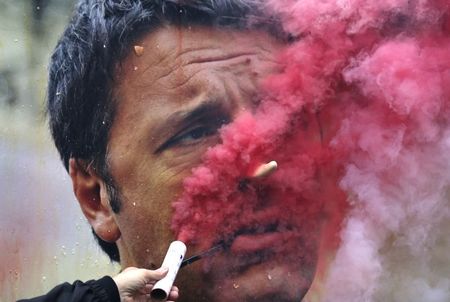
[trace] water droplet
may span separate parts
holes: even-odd
[[[269,273],[267,276],[268,280],[272,280],[272,277]]]
[[[133,70],[134,68],[134,71],[138,70],[138,67],[136,66],[134,66]]]
[[[233,288],[235,289],[239,288],[239,284],[233,283]]]
[[[132,205],[135,206],[136,206],[136,202],[133,202]]]

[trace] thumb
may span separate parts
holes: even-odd
[[[162,267],[156,270],[145,270],[145,274],[144,277],[147,283],[148,282],[155,281],[159,280],[163,278],[167,275],[168,271],[168,268],[164,267]]]

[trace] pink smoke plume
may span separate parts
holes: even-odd
[[[322,258],[331,252],[335,255],[329,266],[319,261],[319,275],[325,278],[320,285],[322,301],[450,301],[450,160],[450,2],[441,0],[320,1],[312,0],[267,0],[267,10],[282,18],[284,29],[297,39],[281,55],[281,60],[286,63],[283,72],[270,78],[263,87],[265,97],[255,113],[246,113],[222,130],[222,144],[211,148],[205,155],[203,165],[193,170],[193,175],[185,180],[183,195],[174,204],[173,228],[182,240],[210,246],[216,243],[218,234],[225,240],[240,228],[256,227],[261,222],[282,225],[291,231],[280,247],[280,251],[298,249],[305,261],[312,261],[308,253],[320,244]],[[277,159],[280,169],[265,180],[247,180],[256,165]],[[301,250],[294,243],[299,237],[305,245]]]

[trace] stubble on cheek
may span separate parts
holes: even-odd
[[[137,180],[132,185],[124,186],[122,203],[123,205],[121,212],[117,215],[117,221],[122,234],[118,244],[121,255],[121,263],[124,268],[131,265],[153,269],[158,268],[161,264],[169,243],[175,239],[170,229],[171,207],[171,200],[176,196],[178,188],[173,184],[177,177],[171,177],[168,182],[155,183],[142,177],[141,181]],[[158,175],[151,177],[158,179]]]

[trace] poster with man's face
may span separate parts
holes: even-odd
[[[180,301],[446,301],[450,299],[449,270],[450,163],[450,5],[445,1],[374,1],[242,0],[180,1],[175,0],[77,1],[63,4],[56,1],[35,1],[0,4],[5,21],[0,28],[3,40],[0,45],[0,137],[1,242],[5,252],[0,257],[2,299],[13,300],[42,294],[61,282],[95,279],[131,266],[158,269],[172,240],[181,240],[187,245],[186,258],[196,259],[181,268],[175,282],[180,289]]]

